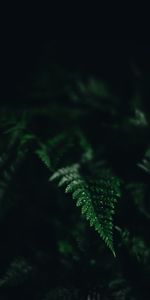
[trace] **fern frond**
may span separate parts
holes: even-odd
[[[79,290],[75,288],[70,288],[70,287],[68,288],[58,287],[54,289],[52,289],[46,294],[43,300],[66,300],[66,299],[70,300],[74,300],[81,299],[80,295],[79,294]]]
[[[84,163],[86,163],[92,160],[94,156],[93,150],[91,146],[83,132],[79,129],[78,130],[74,130],[70,132],[70,131],[66,133],[62,133],[50,139],[45,143],[40,142],[39,147],[35,152],[43,163],[52,171],[56,171],[55,170],[64,166],[67,164],[69,160],[74,161],[80,161]]]
[[[93,150],[91,146],[86,137],[81,130],[79,130],[76,132],[78,139],[79,137],[79,142],[81,149],[83,152],[82,156],[82,160],[83,162],[87,162],[92,160],[94,156]]]
[[[117,200],[120,195],[119,183],[118,179],[114,177],[110,178],[106,178],[97,180],[86,178],[81,174],[80,166],[79,164],[75,164],[65,168],[62,168],[57,171],[51,176],[50,181],[57,180],[59,181],[59,186],[65,186],[65,193],[72,193],[72,197],[76,202],[77,206],[81,207],[82,214],[84,214],[86,218],[99,234],[115,257],[115,253],[113,245],[113,216],[115,212],[115,207]]]
[[[76,103],[81,103],[85,106],[91,109],[95,109],[103,112],[107,112],[111,115],[113,115],[117,113],[117,106],[118,100],[116,96],[114,94],[110,86],[104,81],[98,80],[94,78],[89,78],[85,83],[85,80],[81,80],[81,79],[76,81],[74,87],[70,88],[69,88],[68,92],[71,100]]]
[[[40,143],[39,148],[35,152],[44,164],[51,170],[55,169],[61,161],[63,161],[64,156],[66,155],[72,146],[72,137],[65,133],[62,133],[50,139],[45,143]]]
[[[8,143],[3,151],[5,150],[6,151],[2,153],[0,157],[0,172],[1,170],[0,177],[0,219],[4,217],[8,210],[9,211],[14,205],[15,202],[16,204],[16,198],[12,196],[15,194],[16,182],[17,175],[20,168],[28,152],[28,150],[29,142],[35,138],[32,134],[20,131],[21,132],[10,130],[9,134],[10,138],[10,140],[8,140]]]
[[[24,282],[30,275],[32,271],[32,266],[30,266],[26,260],[24,258],[18,257],[11,263],[3,278],[0,279],[0,287],[4,287],[17,286]]]
[[[47,147],[43,144],[42,143],[40,149],[36,150],[36,153],[41,160],[46,166],[47,167],[50,169],[51,169],[51,163],[47,149]]]

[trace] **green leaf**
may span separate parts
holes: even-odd
[[[112,252],[115,257],[115,253],[113,243],[113,216],[115,212],[115,207],[118,197],[120,197],[120,185],[119,180],[115,177],[107,178],[96,180],[89,178],[84,178],[81,173],[80,166],[79,164],[75,164],[58,170],[51,176],[50,181],[57,180],[59,181],[58,186],[65,186],[65,193],[72,193],[72,198],[76,201],[76,205],[81,207],[81,211],[82,213],[90,223],[90,226],[93,226],[108,247]]]

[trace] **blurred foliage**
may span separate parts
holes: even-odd
[[[13,105],[3,104],[0,111],[0,130],[1,134],[0,147],[0,231],[1,235],[0,258],[0,299],[33,299],[40,300],[71,299],[104,300],[108,299],[123,300],[149,300],[150,256],[149,226],[150,220],[150,190],[149,186],[150,162],[150,146],[149,139],[150,133],[149,90],[149,77],[132,62],[130,73],[126,74],[125,66],[120,76],[122,66],[116,65],[117,73],[113,74],[115,62],[107,61],[111,68],[111,74],[88,72],[82,68],[76,70],[62,63],[45,60],[30,79],[27,87],[21,88],[26,94],[27,102],[22,105],[18,102]],[[69,194],[58,188],[53,179],[58,179],[60,187],[64,186]],[[73,199],[81,208],[83,215],[76,209]],[[100,235],[91,228],[86,220],[87,218]],[[115,259],[109,249],[117,255]]]

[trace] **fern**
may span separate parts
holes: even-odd
[[[51,181],[56,179],[60,180],[58,186],[64,186],[66,187],[65,191],[72,194],[72,198],[76,201],[76,206],[81,206],[81,210],[86,218],[99,234],[101,238],[105,241],[106,245],[110,248],[114,255],[115,255],[113,244],[113,215],[115,212],[115,206],[117,199],[120,195],[119,188],[119,184],[118,179],[110,176],[110,172],[99,172],[103,176],[99,179],[93,175],[85,178],[81,173],[80,163],[86,166],[90,167],[89,162],[93,160],[94,156],[93,150],[91,146],[87,140],[85,136],[80,130],[75,130],[74,138],[72,135],[72,143],[68,143],[71,140],[69,134],[67,135],[61,134],[50,140],[46,144],[41,144],[39,149],[36,152],[36,153],[44,163],[53,173],[50,179]],[[74,145],[76,142],[80,151],[80,158],[78,157],[79,163],[71,164],[66,167],[59,167],[57,171],[56,170],[55,156],[59,158],[59,163],[65,152],[71,156],[70,149],[69,145]],[[64,147],[60,149],[60,145],[63,140]],[[67,157],[67,163],[68,161],[68,155]],[[73,147],[73,152],[75,150]]]
[[[76,157],[72,159],[74,160],[79,159],[84,163],[88,162],[92,160],[94,156],[93,150],[85,135],[79,130],[75,130],[64,133],[61,133],[52,138],[48,139],[46,143],[39,142],[39,148],[35,151],[38,156],[42,162],[46,165],[46,167],[52,171],[54,171],[62,166],[68,164],[69,158],[71,161],[72,157],[72,154]],[[77,145],[76,149],[75,150],[75,145]]]
[[[14,206],[14,201],[16,201],[16,197],[13,197],[16,192],[15,187],[18,185],[14,184],[16,179],[18,171],[20,168],[28,152],[28,147],[30,143],[35,137],[33,134],[26,132],[26,124],[24,119],[18,120],[20,121],[14,120],[10,127],[6,132],[6,128],[8,124],[4,123],[3,126],[4,126],[3,130],[4,136],[8,140],[8,144],[4,145],[2,153],[0,156],[0,172],[1,170],[0,177],[0,219],[5,216],[5,213]]]
[[[87,162],[92,160],[94,156],[93,150],[90,144],[85,136],[82,132],[81,130],[77,130],[76,133],[77,137],[79,140],[79,145],[83,152],[81,160],[83,161],[81,162]]]
[[[51,159],[50,161],[49,155],[47,150],[47,146],[46,146],[42,143],[40,143],[40,147],[37,151],[36,149],[36,153],[41,160],[46,166],[46,167],[50,169],[52,168],[51,163]]]
[[[49,291],[46,295],[43,300],[67,300],[65,299],[70,300],[74,300],[81,299],[81,297],[79,295],[79,290],[75,288],[68,288],[58,287],[54,289],[53,288],[50,292]]]
[[[111,115],[115,115],[117,111],[117,98],[114,94],[113,96],[111,89],[108,84],[104,81],[98,80],[99,79],[94,79],[89,77],[88,80],[76,80],[73,88],[68,88],[68,93],[72,102],[73,101],[75,103],[79,103],[83,105],[87,108],[91,110],[95,109],[104,112],[108,111],[107,112]]]
[[[27,261],[23,258],[21,257],[17,257],[16,259],[12,261],[6,273],[3,278],[0,279],[0,288],[4,287],[17,286],[21,284],[29,278],[31,274],[33,269],[31,265],[29,265]]]
[[[47,142],[45,143],[40,142],[39,147],[35,152],[41,160],[46,166],[48,168],[51,170],[54,170],[63,159],[68,152],[72,146],[73,145],[72,138],[73,137],[66,133],[61,133],[52,138],[47,140]]]
[[[79,164],[75,164],[67,167],[62,168],[57,171],[51,176],[50,181],[58,179],[59,181],[59,186],[66,186],[65,193],[72,193],[72,198],[76,201],[76,205],[81,207],[82,214],[84,214],[86,218],[99,234],[115,257],[115,253],[113,243],[113,215],[115,211],[115,205],[119,196],[120,196],[119,181],[115,177],[95,180],[96,179],[85,178],[81,173],[80,166]]]

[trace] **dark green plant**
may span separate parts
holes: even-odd
[[[105,171],[106,174],[101,174],[101,169],[99,169],[99,176],[96,174],[85,173],[84,169],[90,165],[90,168],[93,168],[92,160],[94,155],[92,148],[87,141],[83,133],[78,130],[77,135],[79,138],[78,144],[75,144],[76,140],[73,142],[73,136],[70,140],[63,134],[56,137],[52,140],[48,141],[45,145],[42,144],[40,149],[36,151],[38,155],[47,167],[52,171],[53,169],[51,161],[55,161],[55,154],[58,163],[58,157],[59,161],[63,160],[63,156],[67,153],[68,157],[71,157],[71,151],[75,151],[75,147],[79,147],[81,153],[81,157],[79,159],[75,164],[71,164],[62,168],[56,169],[51,176],[50,181],[59,180],[58,186],[66,186],[65,193],[72,193],[72,198],[76,201],[76,205],[81,207],[82,214],[84,214],[86,218],[99,234],[101,238],[105,241],[106,245],[111,249],[115,256],[115,253],[113,243],[113,221],[112,217],[115,212],[115,205],[117,200],[120,196],[120,184],[118,179],[112,176]],[[58,153],[58,150],[63,139],[64,145]],[[55,151],[54,156],[51,156],[51,151],[52,153],[54,147]],[[72,144],[69,142],[72,138]],[[70,145],[73,147],[70,150]]]
[[[22,286],[28,295],[27,285],[31,294],[31,284],[36,299],[56,299],[68,297],[77,298],[78,292],[74,294],[68,289],[55,287],[58,279],[58,286],[70,276],[66,285],[74,280],[74,275],[67,275],[75,272],[75,281],[81,280],[83,291],[88,282],[87,291],[98,289],[98,295],[107,294],[105,285],[102,278],[109,278],[109,294],[126,300],[132,289],[132,283],[129,278],[131,274],[129,266],[132,260],[131,269],[137,268],[137,276],[135,280],[138,286],[138,279],[147,291],[146,277],[150,270],[148,266],[150,257],[149,245],[147,229],[149,225],[150,214],[149,197],[149,117],[140,97],[133,95],[129,102],[124,103],[106,82],[92,78],[80,80],[76,74],[66,85],[62,79],[64,89],[52,99],[46,106],[38,107],[30,107],[23,111],[19,108],[12,112],[7,109],[1,112],[0,171],[0,221],[9,232],[3,239],[2,256],[8,248],[13,245],[12,255],[7,252],[6,266],[2,266],[0,285],[3,294],[6,287]],[[33,265],[28,262],[28,258],[36,266],[35,273],[31,276]],[[49,267],[53,264],[53,254],[57,260],[54,270]],[[116,258],[116,260],[106,251],[108,247]],[[138,275],[141,269],[144,275],[142,281]],[[76,206],[81,208],[81,214],[75,209],[74,201]],[[86,220],[95,231],[86,226]],[[97,272],[101,273],[101,279],[97,278]],[[7,239],[12,233],[12,240]],[[116,288],[115,281],[119,282]],[[88,278],[84,282],[87,273]]]

